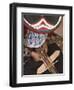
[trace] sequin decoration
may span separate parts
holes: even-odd
[[[42,46],[45,41],[47,37],[47,34],[40,34],[30,31],[27,37],[27,47],[33,48],[37,48],[41,46]]]

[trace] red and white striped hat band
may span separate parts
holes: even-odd
[[[40,20],[34,24],[31,24],[24,16],[24,22],[25,26],[29,29],[28,30],[40,33],[48,33],[54,30],[55,30],[56,27],[58,27],[62,19],[62,16],[58,16],[60,17],[58,18],[56,24],[53,25],[53,24],[47,22],[47,21],[44,17],[40,18]]]

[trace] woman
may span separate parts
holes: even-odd
[[[48,35],[55,30],[56,27],[60,24],[62,17],[58,15],[42,16],[41,15],[39,16],[32,15],[30,16],[26,15],[24,19],[24,23],[26,28],[27,34],[25,36],[25,48],[24,63],[23,68],[24,66],[23,73],[25,75],[41,74],[59,73],[63,73],[63,57],[62,52],[60,48],[57,44],[57,43],[52,40],[51,39],[52,34],[49,36]],[[32,21],[32,23],[33,23],[33,19],[34,21],[38,21],[33,18],[37,18],[40,17],[42,18],[36,23],[35,24],[31,24],[30,22]],[[55,35],[53,36],[55,39],[54,41],[57,41],[56,40]],[[51,21],[51,23],[48,23],[48,21]],[[52,42],[54,43],[51,43],[50,43],[51,40]],[[49,39],[47,38],[49,37]]]

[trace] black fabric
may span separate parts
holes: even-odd
[[[30,60],[28,60],[28,58],[24,57],[24,62],[26,62],[24,65],[24,75],[33,75],[36,74],[36,70],[37,70],[37,68],[43,63],[40,61],[39,62],[36,62],[35,60],[33,60],[33,58],[30,58]],[[58,56],[56,60],[58,60],[58,62],[55,64],[56,70],[57,70],[57,73],[63,73],[63,55],[60,49],[55,43],[48,45],[48,55],[50,56],[53,52],[57,50],[60,50],[61,53],[60,53],[59,57]],[[51,72],[48,72],[48,70],[43,73],[43,74],[50,74]],[[28,60],[28,61],[27,60]],[[26,61],[27,61],[27,62]]]
[[[26,19],[29,23],[34,24],[38,22],[42,17],[45,18],[46,21],[51,24],[54,25],[56,24],[58,20],[60,15],[51,15],[53,14],[47,15],[43,15],[31,14],[26,14],[25,13],[24,18],[26,18]]]

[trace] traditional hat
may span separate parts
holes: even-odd
[[[62,16],[58,15],[48,15],[50,16],[43,15],[45,16],[41,15],[37,16],[39,15],[27,15],[25,16],[24,17],[24,23],[26,27],[28,27],[29,30],[34,32],[41,33],[49,33],[53,31],[54,29],[55,31],[56,26],[57,28],[60,23],[62,19]]]
[[[46,16],[41,15],[37,16],[38,15],[25,15],[24,18],[24,24],[28,29],[29,32],[27,38],[27,47],[34,48],[36,48],[41,47],[46,40],[48,33],[52,32],[60,23],[62,19],[62,16],[58,15],[53,15],[55,16],[52,15],[48,16],[44,15]]]

